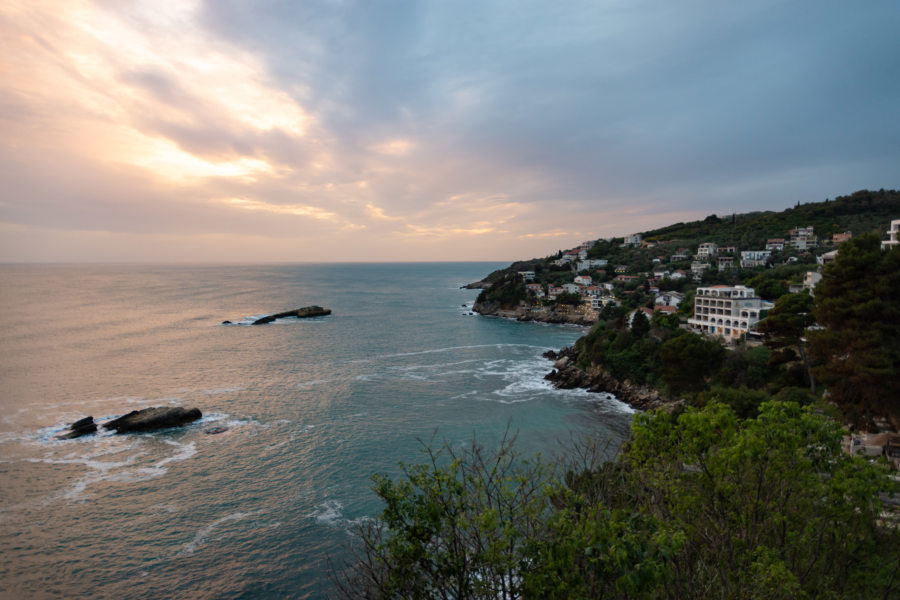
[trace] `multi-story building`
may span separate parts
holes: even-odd
[[[642,235],[640,233],[636,233],[624,237],[624,245],[629,246],[636,247],[640,247],[642,242]]]
[[[891,229],[887,231],[888,235],[890,236],[888,240],[882,241],[881,246],[882,250],[888,250],[897,247],[900,243],[900,220],[891,220]]]
[[[796,228],[790,230],[790,246],[798,250],[806,250],[817,246],[817,236],[815,235],[813,226],[806,227]]]
[[[761,311],[769,309],[775,305],[757,297],[754,289],[739,285],[735,286],[718,285],[709,287],[699,287],[696,292],[693,318],[688,319],[688,323],[694,330],[709,335],[716,335],[729,339],[735,339],[753,329],[760,319]]]
[[[753,250],[751,251],[742,251],[740,264],[742,268],[750,268],[760,266],[765,266],[766,263],[771,256],[771,250]]]
[[[699,258],[708,258],[716,255],[718,251],[718,246],[714,243],[708,242],[699,244],[697,254],[696,256]]]

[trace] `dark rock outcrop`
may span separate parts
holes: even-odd
[[[97,425],[94,421],[92,416],[88,416],[73,423],[67,428],[67,430],[57,435],[55,439],[72,439],[91,434],[96,433],[97,429]]]
[[[580,388],[595,392],[605,392],[615,395],[617,399],[638,410],[647,410],[665,406],[673,406],[683,403],[683,400],[675,400],[666,398],[657,390],[644,385],[637,385],[627,380],[619,381],[601,366],[593,365],[586,370],[575,366],[576,354],[574,348],[563,348],[559,352],[549,351],[542,356],[555,361],[554,369],[544,377],[559,389],[569,389]]]
[[[257,325],[270,323],[278,319],[285,318],[309,318],[330,315],[332,311],[319,306],[314,305],[263,317],[262,317],[253,322],[252,325]]]
[[[573,324],[587,326],[593,325],[596,321],[574,310],[561,310],[557,307],[527,306],[504,307],[494,301],[480,302],[476,301],[473,306],[474,311],[484,316],[495,316],[514,319],[523,322],[533,321],[554,324]]]
[[[180,407],[152,407],[144,409],[133,411],[123,416],[103,424],[104,428],[114,430],[119,433],[153,431],[155,430],[181,426],[202,418],[202,412],[196,408],[187,409]]]

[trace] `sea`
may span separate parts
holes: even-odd
[[[422,463],[424,446],[494,446],[506,434],[516,434],[519,451],[549,457],[574,438],[590,436],[616,443],[627,437],[632,411],[612,396],[577,390],[555,390],[542,378],[553,366],[541,353],[572,344],[584,331],[581,327],[520,322],[472,313],[477,290],[460,289],[505,263],[392,263],[384,264],[162,265],[1,265],[0,274],[0,598],[334,598],[333,571],[347,560],[357,527],[376,515],[381,505],[372,490],[373,473],[399,477],[402,463]],[[198,407],[204,417],[188,426],[143,434],[98,434],[72,440],[55,439],[70,422],[91,415],[98,423],[150,406]],[[249,325],[256,317],[316,304],[333,310],[331,316]]]

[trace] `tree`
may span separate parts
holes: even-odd
[[[806,289],[799,293],[782,295],[777,301],[773,309],[769,311],[768,315],[758,326],[758,330],[766,336],[766,346],[775,349],[783,348],[789,346],[796,349],[804,364],[807,374],[811,392],[815,394],[815,380],[810,367],[810,362],[804,347],[806,330],[815,323],[815,317],[813,313],[813,298]]]
[[[698,392],[706,387],[706,379],[720,368],[725,351],[718,339],[713,339],[693,333],[685,332],[665,341],[659,348],[660,377],[674,395]]]
[[[835,261],[825,267],[822,279],[816,287],[814,313],[818,323],[824,329],[810,333],[810,355],[821,364],[813,371],[828,387],[830,396],[842,409],[847,416],[859,423],[869,422],[875,416],[885,416],[900,424],[900,328],[900,249],[881,251],[879,235],[865,234],[842,244]]]
[[[900,556],[897,531],[878,527],[881,508],[877,493],[896,489],[885,466],[851,456],[841,450],[842,430],[837,424],[793,403],[764,402],[756,418],[741,420],[730,407],[716,403],[677,414],[662,411],[635,415],[632,443],[624,457],[626,490],[611,489],[604,499],[623,497],[628,504],[644,506],[644,516],[660,518],[670,528],[684,531],[688,537],[669,567],[675,575],[666,583],[667,598],[888,598],[897,593],[896,573]]]
[[[506,436],[495,453],[489,453],[476,443],[463,453],[446,444],[438,450],[424,446],[425,464],[403,466],[403,477],[396,480],[383,476],[374,476],[374,490],[385,506],[378,519],[361,527],[359,535],[363,547],[341,586],[342,595],[349,598],[459,598],[509,599],[520,597],[526,542],[533,543],[549,508],[548,498],[544,491],[552,472],[546,464],[521,460],[513,450],[514,439]]]

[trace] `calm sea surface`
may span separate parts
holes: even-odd
[[[468,314],[477,292],[458,288],[503,265],[485,263],[242,266],[0,266],[0,598],[320,598],[329,596],[328,558],[340,561],[354,525],[379,510],[370,486],[372,473],[398,473],[398,461],[420,461],[420,439],[465,444],[474,436],[491,446],[508,426],[519,433],[519,449],[549,454],[574,431],[594,431],[619,441],[627,431],[631,411],[609,396],[551,389],[541,378],[552,366],[539,354],[574,342],[581,328],[520,323]],[[53,440],[66,424],[90,414],[100,422],[139,408],[161,405],[199,407],[204,419],[182,429],[135,435],[97,435],[70,441]],[[312,304],[332,308],[333,316],[250,327],[252,317]],[[206,434],[212,427],[228,427],[222,434]]]

